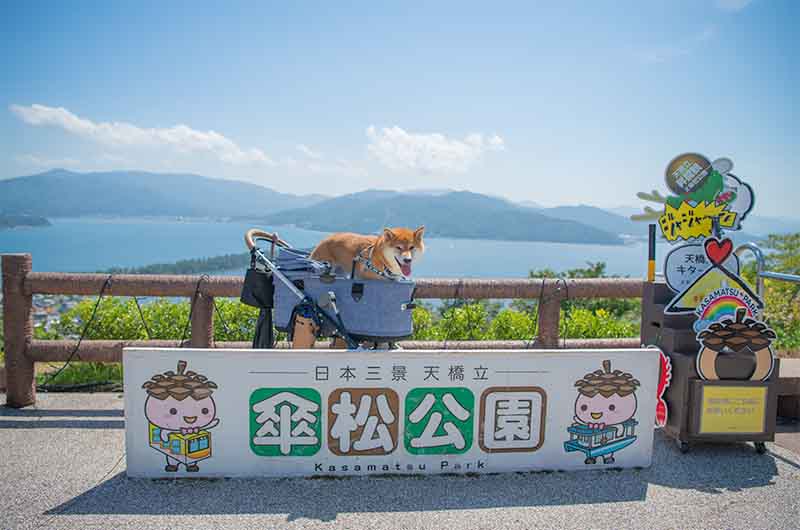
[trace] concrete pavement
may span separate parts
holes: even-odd
[[[657,433],[653,467],[642,470],[504,474],[475,477],[460,476],[321,479],[204,480],[155,481],[126,478],[124,456],[124,422],[121,396],[112,394],[41,394],[37,408],[0,410],[0,528],[170,528],[181,529],[226,528],[582,528],[797,528],[800,524],[800,455],[770,443],[767,455],[756,455],[751,445],[694,446],[689,454],[682,456],[672,444]]]

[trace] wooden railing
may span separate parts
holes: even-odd
[[[35,403],[35,362],[66,361],[78,344],[73,340],[35,340],[32,334],[32,294],[87,295],[129,296],[186,297],[193,301],[191,313],[191,335],[186,344],[174,341],[83,340],[77,352],[82,361],[114,362],[121,361],[123,347],[228,347],[249,348],[251,343],[214,342],[214,297],[240,297],[243,277],[226,276],[146,275],[114,275],[109,284],[107,274],[87,274],[32,272],[31,254],[6,254],[2,256],[3,302],[7,404],[18,407]],[[404,349],[493,349],[532,348],[615,348],[636,347],[640,345],[639,337],[620,339],[562,339],[559,335],[561,302],[568,298],[636,298],[642,296],[643,282],[635,279],[418,279],[415,297],[419,299],[500,299],[519,298],[540,300],[537,337],[532,341],[405,341],[400,344]]]
[[[214,297],[239,297],[243,281],[243,277],[225,276],[146,275],[113,275],[111,283],[107,274],[33,273],[30,254],[6,254],[2,256],[3,319],[5,340],[6,402],[8,406],[19,407],[35,404],[35,362],[67,361],[78,345],[76,340],[37,340],[33,338],[32,311],[32,294],[75,295],[133,296],[186,297],[192,301],[190,336],[187,342],[164,340],[136,341],[112,340],[83,340],[77,352],[82,361],[121,362],[123,347],[198,347],[250,348],[250,342],[214,342]],[[641,298],[644,284],[641,279],[611,279],[417,279],[415,297],[421,299],[539,299],[537,337],[533,340],[497,341],[405,341],[400,344],[404,349],[459,349],[584,348],[632,348],[640,346],[640,337],[616,339],[571,339],[559,337],[561,303],[568,298]],[[800,359],[782,359],[778,389],[780,414],[789,417],[800,417]]]

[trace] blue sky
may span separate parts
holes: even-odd
[[[733,158],[735,172],[755,187],[758,215],[795,215],[797,168],[800,163],[798,112],[798,39],[792,26],[800,14],[800,3],[789,0],[700,0],[644,2],[437,2],[425,3],[353,2],[225,3],[187,2],[2,2],[0,11],[0,179],[62,167],[79,171],[122,169],[187,172],[252,181],[283,191],[337,194],[371,188],[459,188],[546,204],[641,205],[634,192],[656,188],[664,192],[663,169],[673,156],[686,150]]]

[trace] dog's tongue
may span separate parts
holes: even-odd
[[[403,275],[407,277],[411,275],[412,271],[411,264],[401,264],[401,270]]]

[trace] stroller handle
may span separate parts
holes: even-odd
[[[264,239],[272,241],[273,245],[277,244],[286,248],[290,248],[290,245],[278,237],[277,233],[271,233],[258,229],[253,228],[247,231],[244,236],[245,242],[249,250],[251,250],[256,247],[255,239]]]

